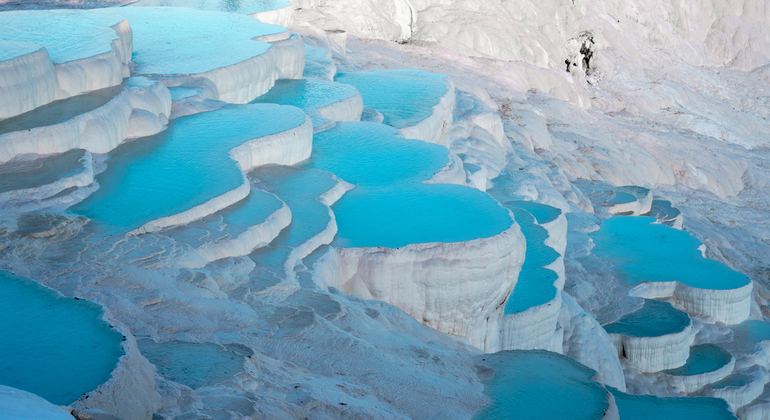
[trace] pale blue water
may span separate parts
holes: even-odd
[[[273,103],[283,105],[291,105],[302,109],[311,117],[314,126],[318,127],[330,121],[323,117],[315,110],[343,101],[354,96],[358,93],[354,87],[340,83],[311,79],[289,79],[276,81],[275,86],[267,92],[250,103]]]
[[[652,206],[650,215],[659,219],[670,219],[675,217],[680,214],[679,210],[673,207],[670,201],[656,199],[652,201]]]
[[[5,40],[0,40],[0,61],[6,61],[41,50],[41,46],[32,42]]]
[[[68,405],[108,380],[120,357],[123,353],[121,346],[122,335],[101,320],[102,312],[101,307],[87,301],[61,297],[56,293],[31,280],[0,270],[0,338],[0,384],[17,388],[34,393],[57,405]]]
[[[250,355],[251,351],[243,346],[235,346],[225,347],[211,343],[192,343],[177,341],[158,343],[151,340],[142,339],[137,341],[141,353],[158,368],[158,372],[161,376],[194,389],[202,387],[215,385],[243,371],[244,358]]]
[[[379,247],[397,248],[410,244],[436,242],[459,242],[494,236],[510,228],[512,221],[507,211],[488,195],[475,189],[451,184],[419,184],[365,189],[357,188],[347,193],[333,208],[339,229],[335,244],[346,247]]]
[[[168,129],[157,135],[137,140],[119,147],[111,153],[106,171],[97,176],[100,188],[84,201],[70,209],[75,212],[88,217],[104,227],[110,233],[120,233],[129,231],[155,219],[180,213],[236,188],[243,184],[243,174],[228,154],[231,149],[252,139],[285,131],[303,124],[306,116],[300,109],[269,104],[228,106],[214,111],[179,118],[171,122]]]
[[[623,204],[633,202],[638,199],[633,195],[625,192],[620,191],[616,191],[615,193],[611,195],[607,201],[611,204]]]
[[[385,118],[384,123],[398,129],[414,126],[433,114],[433,108],[448,91],[445,75],[427,72],[422,70],[405,69],[403,70],[374,70],[350,73],[340,73],[335,76],[335,81],[351,85],[357,88],[363,98],[364,108],[372,108],[382,113]]]
[[[558,276],[554,271],[543,267],[557,260],[560,255],[553,249],[543,243],[549,237],[546,229],[536,224],[535,218],[528,212],[523,209],[508,205],[507,207],[513,211],[515,219],[525,236],[527,248],[524,263],[516,285],[505,307],[505,314],[522,312],[532,307],[544,304],[552,300],[556,294],[554,283]]]
[[[728,364],[732,357],[730,353],[714,345],[708,344],[704,344],[691,347],[689,356],[685,365],[677,368],[665,370],[662,372],[676,376],[692,376],[714,371]]]
[[[259,264],[274,265],[282,264],[292,248],[299,246],[325,229],[330,220],[328,208],[317,200],[319,196],[326,192],[336,185],[337,181],[328,173],[315,170],[303,169],[287,166],[275,166],[271,165],[258,168],[248,175],[259,180],[258,186],[276,195],[289,206],[292,212],[292,223],[267,247],[259,249],[252,253],[251,258]]]
[[[747,320],[740,324],[729,327],[734,331],[736,339],[753,341],[751,342],[758,342],[770,340],[770,324],[762,321],[754,320]]]
[[[593,379],[595,372],[559,354],[542,351],[506,351],[493,354],[484,355],[480,363],[489,368],[494,369],[494,375],[484,382],[484,394],[491,400],[489,405],[474,415],[474,420],[593,420],[601,418],[609,403],[609,392]]]
[[[172,101],[176,101],[194,96],[199,94],[201,90],[200,88],[186,87],[170,87],[169,90],[171,95]]]
[[[642,308],[632,313],[623,316],[617,322],[604,326],[605,330],[609,333],[616,333],[636,337],[655,337],[682,332],[690,323],[690,318],[688,314],[675,308],[669,303],[653,300],[645,299]]]
[[[414,183],[430,179],[449,162],[448,151],[445,147],[425,142],[397,137],[397,130],[381,124],[358,122],[347,122],[338,124],[332,129],[314,135],[312,156],[305,166],[331,172],[340,178],[355,185],[368,187],[389,186],[393,184],[407,182]]]
[[[87,10],[70,10],[30,10],[8,11],[0,13],[0,39],[7,40],[34,42],[45,47],[52,61],[57,64],[74,61],[112,52],[112,42],[118,39],[117,33],[110,27],[123,21],[122,17],[103,9]]]
[[[84,156],[85,151],[80,149],[74,150],[29,162],[18,163],[13,161],[0,165],[0,193],[15,190],[31,188],[52,183],[60,179],[84,172],[84,166],[81,160]]]
[[[205,11],[182,8],[142,7],[125,7],[110,9],[128,19],[133,32],[133,52],[132,59],[136,66],[134,70],[137,74],[148,75],[199,74],[219,68],[239,63],[267,52],[270,44],[252,40],[256,37],[283,32],[287,29],[280,26],[262,23],[246,15],[230,13]]]
[[[751,282],[748,277],[714,260],[704,258],[697,248],[702,244],[699,240],[685,231],[681,231],[661,224],[654,224],[656,219],[652,217],[638,217],[616,216],[604,221],[598,231],[589,234],[596,245],[592,252],[612,262],[622,280],[629,286],[635,286],[645,281],[658,282],[678,281],[695,288],[724,290],[742,287]]]
[[[48,104],[14,117],[0,121],[0,134],[5,134],[11,132],[28,130],[33,128],[57,124],[71,119],[77,116],[101,107],[111,100],[123,90],[123,86],[119,85],[114,87],[107,88],[80,95],[62,100],[55,101]]]
[[[740,388],[745,386],[751,383],[754,379],[754,375],[742,373],[733,373],[719,381],[709,385],[709,388],[715,389],[732,388]]]
[[[723,399],[706,397],[688,397],[662,398],[650,395],[632,395],[621,392],[613,388],[609,388],[615,398],[621,420],[737,420],[734,414],[730,412],[727,403]]]
[[[557,219],[562,213],[560,209],[544,204],[531,201],[510,201],[505,203],[507,205],[516,207],[524,210],[531,214],[535,218],[537,223],[542,225],[543,224],[549,223]]]
[[[127,5],[133,7],[153,7],[157,6],[168,7],[183,7],[207,11],[214,11],[245,14],[249,15],[278,9],[291,6],[290,0],[139,0]]]

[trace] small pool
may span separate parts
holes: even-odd
[[[732,358],[730,353],[714,345],[708,344],[703,344],[691,347],[689,356],[686,363],[682,366],[677,368],[661,371],[664,373],[675,376],[693,376],[715,371],[728,364]]]
[[[242,371],[245,358],[252,355],[252,351],[246,347],[238,345],[222,346],[211,343],[193,343],[177,341],[158,343],[151,340],[144,339],[137,341],[141,353],[158,368],[158,372],[161,376],[194,389],[214,385],[231,378]]]
[[[193,1],[189,0],[139,0],[127,5],[133,7],[183,7],[206,11],[215,11],[244,14],[249,15],[274,10],[291,6],[293,4],[288,0],[197,0]]]
[[[494,375],[485,382],[484,393],[490,400],[490,404],[475,415],[473,420],[539,420],[548,419],[597,420],[602,418],[609,404],[609,392],[600,384],[594,380],[595,372],[561,355],[543,351],[507,351],[484,355],[480,363],[494,371]]]
[[[592,253],[609,260],[615,267],[621,279],[630,287],[646,282],[664,282],[677,281],[692,287],[706,289],[724,290],[740,288],[750,283],[751,279],[717,261],[705,258],[698,248],[702,243],[688,232],[655,223],[656,219],[651,217],[614,216],[604,221],[599,230],[589,234],[595,244]]]
[[[82,158],[90,159],[90,155],[86,158],[86,151],[79,149],[75,149],[64,153],[34,160],[13,160],[0,166],[0,193],[17,190],[32,188],[52,183],[60,179],[65,178],[81,173],[85,170]]]
[[[177,86],[179,87],[170,87],[169,90],[172,100],[173,101],[177,101],[195,96],[201,92],[201,88],[191,87]]]
[[[736,340],[746,340],[757,343],[763,341],[770,340],[770,324],[762,321],[754,320],[749,320],[737,325],[730,326],[734,332]]]
[[[345,247],[380,247],[397,248],[411,244],[437,242],[461,242],[494,236],[510,228],[513,222],[508,212],[487,194],[472,188],[450,184],[426,184],[418,183],[413,185],[365,189],[357,188],[347,193],[333,207],[339,230],[334,244]]]
[[[506,205],[522,209],[526,211],[534,217],[536,221],[536,223],[541,225],[549,223],[555,220],[560,216],[562,212],[560,209],[544,204],[531,201],[510,201],[505,203]],[[467,163],[465,166],[469,166]]]
[[[615,322],[604,327],[607,333],[624,334],[622,335],[637,337],[657,337],[665,335],[678,333],[684,331],[691,322],[688,314],[673,307],[671,304],[655,300],[645,299],[642,308],[632,313],[625,315]]]
[[[123,86],[119,85],[60,100],[55,101],[14,117],[0,121],[0,135],[16,131],[24,131],[39,127],[48,126],[64,122],[87,112],[92,111],[106,104],[123,91]]]
[[[304,124],[306,116],[300,109],[269,104],[227,106],[218,110],[179,118],[171,122],[168,129],[154,136],[136,140],[120,146],[111,153],[105,171],[95,178],[101,187],[84,201],[70,209],[93,220],[112,234],[127,232],[155,219],[180,213],[243,185],[243,173],[229,155],[231,149],[253,139],[286,131]]]
[[[129,20],[133,35],[133,54],[132,59],[136,66],[133,71],[140,75],[181,75],[198,74],[239,63],[267,52],[271,44],[252,40],[257,37],[275,34],[286,31],[284,27],[264,23],[242,14],[206,11],[183,8],[149,7],[124,7],[109,9]]]
[[[102,308],[90,302],[63,297],[33,281],[4,271],[0,271],[0,330],[0,384],[24,390],[38,395],[57,405],[68,405],[108,380],[123,353],[121,345],[122,335],[102,320]]]
[[[434,106],[438,105],[441,99],[448,91],[446,76],[421,70],[409,69],[400,70],[376,70],[348,73],[340,73],[335,76],[335,81],[354,86],[360,93],[363,99],[364,107],[375,109],[384,115],[384,123],[397,129],[401,129],[414,126],[432,115]]]
[[[624,393],[612,388],[609,388],[614,396],[621,420],[645,420],[686,419],[709,420],[736,420],[735,416],[729,410],[727,403],[723,399],[704,397],[686,397],[662,398],[650,395],[633,395]]]
[[[525,259],[518,280],[505,308],[506,314],[522,312],[532,307],[544,304],[555,298],[557,291],[554,284],[558,277],[557,272],[543,267],[552,263],[560,257],[559,253],[543,243],[548,237],[548,231],[537,224],[534,216],[525,210],[511,205],[507,205],[511,210],[525,237],[527,246]]]
[[[431,178],[449,163],[448,149],[442,146],[415,140],[405,139],[397,136],[398,131],[386,125],[362,122],[347,122],[338,124],[333,128],[315,135],[313,141],[313,151],[310,159],[305,167],[332,172],[343,180],[361,187],[371,187],[390,186],[394,184],[407,182],[412,183],[421,182]]]
[[[251,103],[273,103],[283,105],[291,105],[303,109],[311,118],[316,128],[330,121],[318,114],[317,110],[356,96],[358,92],[354,87],[345,84],[313,79],[285,79],[276,81],[274,87],[268,92],[252,101]]]

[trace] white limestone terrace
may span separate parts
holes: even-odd
[[[170,78],[184,78],[199,77],[209,79],[216,87],[218,100],[230,103],[246,103],[267,92],[277,79],[301,77],[304,66],[304,47],[298,37],[292,37],[289,31],[281,26],[266,24],[242,14],[198,10],[182,8],[144,7],[126,7],[113,10],[130,20],[134,38],[134,74]],[[268,42],[277,42],[273,46]]]
[[[734,372],[719,381],[709,384],[698,392],[699,395],[720,398],[726,400],[732,411],[737,413],[740,409],[749,404],[763,393],[765,385],[768,381],[768,377],[767,370],[759,366],[754,366],[751,368]]]
[[[668,201],[660,199],[654,199],[650,211],[650,216],[654,217],[662,223],[677,229],[683,229],[683,214]]]
[[[34,394],[11,387],[0,385],[0,411],[5,419],[10,420],[75,420],[73,416],[61,407],[53,404],[42,398]]]
[[[257,19],[262,22],[287,27],[291,26],[293,18],[294,7],[289,0],[247,0],[234,3],[226,0],[206,0],[193,2],[184,0],[137,0],[126,4],[126,6],[135,7],[184,7],[207,11],[215,11],[244,14]]]
[[[611,214],[615,215],[619,214],[636,216],[646,214],[650,212],[652,207],[653,197],[652,192],[647,188],[635,186],[621,186],[617,187],[599,182],[594,182],[582,180],[578,180],[573,184],[580,188],[592,202],[596,206],[604,207]]]
[[[18,205],[32,201],[40,201],[54,196],[67,189],[89,186],[92,182],[94,174],[92,157],[89,152],[81,149],[75,149],[55,156],[23,155],[0,166],[0,207],[6,208],[10,205]]]
[[[680,393],[685,394],[694,393],[707,385],[712,384],[730,375],[734,371],[735,359],[731,354],[715,345],[709,344],[702,344],[691,347],[686,363],[679,367],[662,371],[659,375],[667,382],[668,386]]]
[[[3,52],[0,58],[0,89],[4,99],[0,107],[0,119],[15,116],[57,99],[63,99],[91,91],[118,85],[128,76],[132,50],[131,28],[124,17],[105,10],[82,11],[78,10],[55,10],[31,11],[8,11],[0,14],[0,36]],[[31,43],[36,44],[43,48],[35,48]]]
[[[690,354],[690,347],[695,339],[695,335],[690,317],[684,312],[678,310],[668,303],[652,300],[644,300],[642,308],[620,318],[617,322],[603,326],[613,340],[619,355],[635,365],[641,372],[656,372],[667,369],[679,367],[685,364]]]
[[[7,162],[17,156],[27,154],[45,155],[65,152],[74,149],[83,149],[93,153],[107,153],[128,139],[155,134],[164,129],[171,111],[171,100],[168,90],[160,83],[140,77],[126,79],[123,84],[53,102],[12,118],[0,121],[0,163]]]

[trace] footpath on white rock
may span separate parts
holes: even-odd
[[[7,311],[0,325],[0,418],[17,419],[478,419],[770,419],[770,103],[770,0],[646,1],[578,0],[566,3],[498,0],[242,0],[69,0],[0,3],[0,303]]]

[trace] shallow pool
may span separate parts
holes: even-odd
[[[754,342],[758,342],[770,340],[770,323],[756,320],[748,320],[740,324],[731,326],[735,334],[736,340],[746,340]]]
[[[207,11],[215,11],[245,14],[249,15],[274,10],[291,6],[293,4],[288,0],[197,0],[193,1],[187,0],[139,0],[127,5],[133,7],[154,7],[158,6],[167,7],[183,7]]]
[[[674,376],[689,376],[712,372],[728,364],[732,358],[730,353],[714,345],[708,344],[703,344],[691,347],[689,356],[686,363],[682,366],[677,368],[661,371]]]
[[[63,297],[33,281],[4,271],[0,271],[0,331],[0,384],[28,391],[38,395],[57,405],[67,405],[106,382],[123,352],[121,345],[122,335],[102,320],[102,308],[90,302]]]
[[[400,70],[374,70],[358,72],[337,74],[334,79],[338,82],[351,85],[358,89],[363,99],[364,107],[375,109],[384,115],[384,123],[398,129],[414,126],[432,115],[433,108],[448,91],[446,76],[421,70],[409,69]]]
[[[507,351],[484,355],[480,363],[494,371],[493,376],[484,382],[484,394],[491,400],[489,405],[475,415],[474,420],[537,420],[550,419],[595,420],[601,419],[609,404],[609,392],[601,385],[593,380],[595,372],[561,355],[543,351]]]
[[[14,160],[0,166],[0,193],[16,190],[32,188],[52,183],[60,179],[72,176],[81,173],[85,170],[82,159],[86,158],[85,151],[80,149],[75,149],[64,153],[34,160]]]
[[[663,225],[654,223],[656,219],[652,217],[638,217],[616,216],[603,221],[599,230],[589,234],[595,244],[592,253],[609,260],[615,267],[620,277],[627,285],[632,287],[646,281],[655,282],[677,281],[696,288],[724,290],[742,287],[751,282],[748,277],[715,260],[704,258],[698,247],[702,244],[698,239],[686,232]]]
[[[350,85],[314,79],[286,79],[276,81],[274,87],[268,92],[252,101],[251,103],[273,103],[283,105],[291,105],[302,109],[311,117],[314,127],[318,127],[330,121],[318,114],[317,110],[356,96],[357,90]]]
[[[688,314],[673,307],[671,304],[655,300],[645,299],[642,308],[624,316],[614,323],[604,326],[605,330],[609,333],[613,333],[636,337],[656,337],[671,334],[678,333],[684,330],[691,322]]]
[[[662,398],[650,395],[632,395],[610,388],[616,402],[621,420],[664,420],[668,419],[727,420],[736,420],[735,416],[729,411],[727,403],[723,399],[704,397],[688,397]]]
[[[242,185],[244,181],[243,173],[229,155],[231,149],[253,139],[286,131],[305,123],[305,114],[297,108],[267,104],[230,106],[214,111],[178,118],[171,123],[168,129],[154,136],[139,139],[119,147],[110,154],[106,171],[95,177],[101,188],[83,202],[71,208],[75,212],[88,217],[104,227],[111,233],[123,233],[139,227],[152,220],[180,213],[210,200]]]

